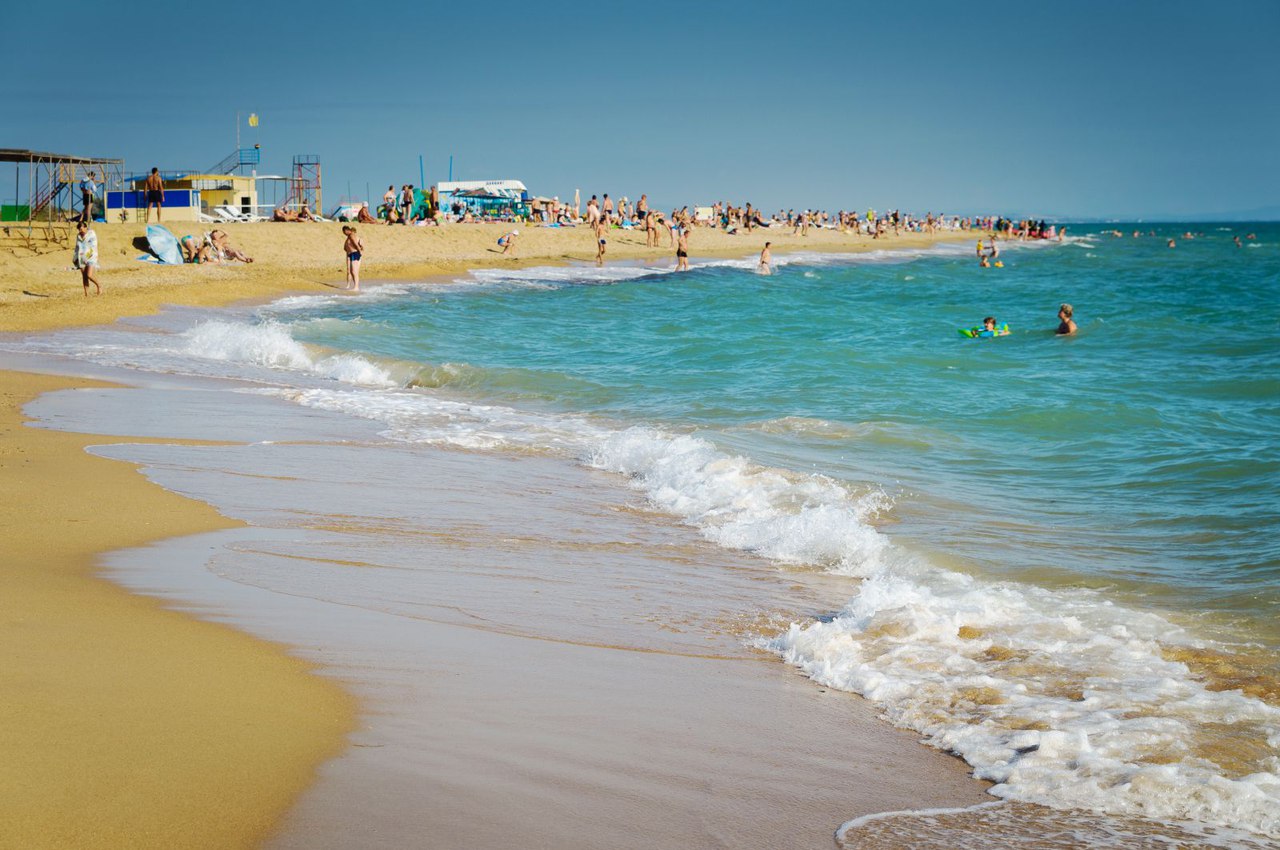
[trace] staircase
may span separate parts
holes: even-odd
[[[261,150],[257,147],[240,148],[230,154],[205,172],[209,174],[230,174],[247,167],[256,167],[260,162]]]
[[[60,194],[69,184],[65,181],[52,178],[48,182],[38,187],[31,206],[30,218],[34,220],[55,201]]]

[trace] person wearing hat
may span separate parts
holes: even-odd
[[[499,238],[497,244],[504,249],[500,252],[504,255],[510,254],[514,257],[513,251],[516,240],[520,233],[516,228]]]

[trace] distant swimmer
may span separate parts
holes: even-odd
[[[1236,247],[1244,247],[1238,235],[1233,237],[1233,241]]]
[[[759,272],[763,274],[772,274],[771,249],[771,242],[766,242],[761,252],[759,260]]]
[[[1077,330],[1077,326],[1073,319],[1073,308],[1071,304],[1062,303],[1058,312],[1058,316],[1060,323],[1056,331],[1056,335],[1070,335],[1075,334]]]
[[[1174,239],[1170,238],[1167,243],[1168,247],[1172,249],[1176,247],[1176,243]]]
[[[1255,240],[1257,239],[1256,234],[1251,232],[1245,236],[1246,240]]]
[[[985,268],[990,268],[991,266],[987,254],[979,255],[980,267]]]

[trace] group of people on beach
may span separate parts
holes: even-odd
[[[200,236],[184,235],[179,241],[185,262],[197,264],[236,261],[253,264],[253,258],[231,244],[227,233],[220,229],[215,229]]]

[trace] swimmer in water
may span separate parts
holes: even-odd
[[[1077,326],[1073,319],[1073,308],[1071,304],[1062,303],[1057,315],[1060,321],[1060,324],[1056,331],[1056,335],[1071,335],[1075,334],[1077,330]]]
[[[1008,335],[1010,331],[1006,328],[997,329],[995,317],[990,316],[983,318],[983,327],[980,333],[984,334],[989,333],[993,336],[999,336]]]
[[[1176,247],[1176,243],[1174,239],[1171,237],[1168,241],[1167,246],[1172,249]]]
[[[1244,247],[1238,235],[1233,237],[1233,241],[1236,247]]]
[[[771,242],[766,242],[761,252],[759,262],[759,271],[763,274],[772,274],[771,251]]]

